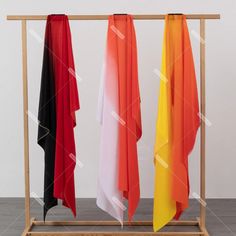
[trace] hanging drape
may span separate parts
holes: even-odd
[[[165,28],[163,44],[162,61],[162,66],[160,76],[160,89],[158,109],[158,115],[156,127],[156,137],[154,154],[155,156],[155,185],[154,200],[153,223],[154,230],[157,231],[174,218],[178,219],[182,212],[188,207],[189,187],[188,164],[188,157],[194,145],[197,132],[200,124],[198,100],[197,88],[192,50],[185,15],[167,15],[165,19]]]
[[[98,115],[101,126],[101,145],[99,169],[97,204],[100,208],[107,212],[122,223],[123,221],[123,212],[126,208],[123,204],[123,198],[128,199],[128,216],[130,221],[135,212],[140,198],[139,177],[137,154],[137,142],[142,135],[140,105],[140,98],[138,80],[137,55],[136,40],[132,16],[128,15],[114,15],[109,17],[106,53],[100,92]]]
[[[76,157],[75,148],[74,133],[73,129],[76,124],[75,111],[79,109],[79,101],[76,81],[69,23],[66,15],[49,15],[47,19],[45,38],[43,64],[41,83],[40,97],[38,117],[39,122],[38,133],[38,144],[45,150],[45,170],[44,193],[44,219],[48,210],[57,204],[57,199],[63,200],[63,205],[71,209],[75,217],[76,214],[75,194],[74,185],[74,181],[75,155]]]

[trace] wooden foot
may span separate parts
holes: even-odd
[[[33,226],[33,222],[35,221],[35,218],[31,218],[30,225],[24,229],[24,230],[21,236],[27,236]]]

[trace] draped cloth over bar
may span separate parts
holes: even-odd
[[[101,131],[101,144],[98,183],[97,205],[123,224],[123,212],[126,208],[123,204],[123,198],[128,199],[128,216],[130,221],[135,212],[140,198],[139,177],[137,154],[137,142],[140,138],[142,134],[140,106],[140,98],[138,80],[137,57],[136,39],[132,16],[128,15],[114,15],[109,17],[106,53],[99,100],[98,113],[98,118],[102,126]]]
[[[178,219],[183,211],[188,207],[189,187],[188,164],[188,156],[193,148],[197,132],[200,125],[199,110],[197,88],[192,50],[185,15],[167,15],[165,19],[165,27],[162,58],[162,66],[160,76],[160,88],[157,123],[156,128],[156,137],[154,153],[155,157],[155,183],[154,202],[153,223],[154,231],[158,230],[168,223],[172,218]]]
[[[76,124],[75,111],[79,109],[79,101],[75,74],[70,31],[68,19],[66,15],[49,15],[47,19],[45,38],[43,65],[42,74],[38,118],[39,122],[38,133],[38,144],[45,150],[45,159],[44,206],[44,219],[48,210],[57,204],[57,199],[61,199],[64,206],[70,208],[75,216],[76,214],[75,196],[74,183],[75,154],[74,128]]]

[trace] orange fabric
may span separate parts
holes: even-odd
[[[172,196],[176,203],[176,213],[175,218],[178,219],[182,212],[188,207],[189,189],[188,162],[188,156],[193,148],[195,141],[197,131],[200,125],[199,110],[197,87],[194,66],[191,44],[190,40],[185,15],[166,15],[167,64],[167,76],[170,80],[171,86],[172,120],[172,155],[171,159],[172,163],[171,169],[172,173]]]
[[[109,17],[110,27],[114,34],[116,41],[114,48],[116,57],[114,58],[114,62],[117,66],[118,82],[119,120],[118,154],[119,163],[118,180],[118,189],[123,192],[123,196],[128,200],[128,216],[130,221],[134,214],[138,204],[140,196],[139,177],[137,153],[137,142],[140,138],[142,133],[141,122],[140,99],[138,80],[137,57],[136,39],[132,16],[128,15],[114,15]]]

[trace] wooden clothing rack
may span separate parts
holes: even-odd
[[[197,226],[200,231],[190,232],[144,232],[137,231],[133,232],[122,231],[116,232],[109,232],[105,231],[101,232],[77,231],[52,232],[38,231],[34,231],[31,229],[35,226],[118,226],[120,222],[114,221],[38,221],[34,218],[31,218],[30,209],[30,190],[29,147],[28,113],[28,93],[27,70],[27,21],[32,20],[47,20],[47,15],[11,15],[7,16],[7,20],[17,20],[21,21],[22,27],[22,54],[23,99],[24,129],[24,165],[25,187],[25,229],[21,236],[43,236],[47,235],[56,236],[64,235],[71,236],[103,236],[107,235],[112,236],[131,236],[144,235],[155,236],[166,235],[170,236],[179,235],[200,235],[209,236],[205,226],[206,213],[205,196],[205,124],[204,120],[205,116],[205,100],[206,96],[205,91],[205,24],[206,20],[215,19],[220,19],[220,14],[187,14],[185,18],[200,21],[200,99],[201,118],[200,139],[200,207],[200,216],[194,220],[186,220],[172,221],[167,225],[176,226]],[[68,15],[69,20],[108,20],[108,15]],[[133,15],[135,20],[165,20],[165,15]],[[139,226],[152,226],[152,221],[135,221],[133,222],[124,222],[124,225]]]

